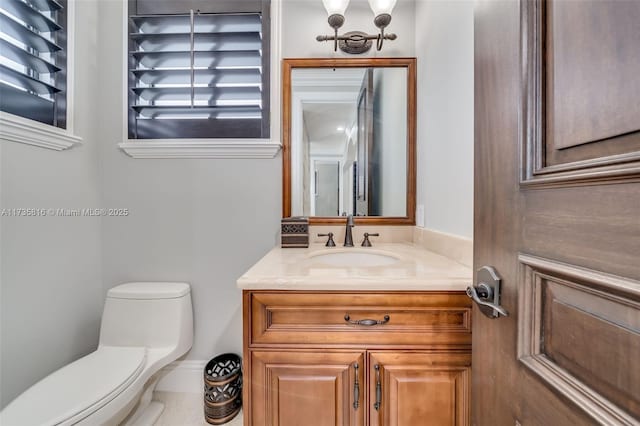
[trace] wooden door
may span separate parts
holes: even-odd
[[[381,352],[369,353],[369,426],[414,426],[425,425],[438,426],[469,425],[471,354],[457,353]]]
[[[529,425],[640,424],[640,5],[640,1],[478,1],[475,11],[475,206],[474,269],[491,264],[502,278],[502,304],[510,316],[489,320],[474,306],[473,337],[472,418],[475,425]]]
[[[251,356],[251,377],[252,406],[250,412],[251,426],[299,426],[303,425],[324,426],[364,426],[365,369],[363,352],[338,352],[252,351]],[[356,395],[358,395],[358,405],[354,405]]]

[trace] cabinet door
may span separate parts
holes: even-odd
[[[303,425],[326,426],[363,426],[366,408],[365,401],[365,377],[364,352],[306,352],[284,351],[251,351],[251,384],[250,413],[250,421],[244,423],[253,426],[298,426]]]
[[[375,352],[369,354],[369,425],[374,426],[396,426],[419,425],[443,426],[448,425],[469,425],[469,410],[471,359],[471,354],[457,353],[376,352]]]

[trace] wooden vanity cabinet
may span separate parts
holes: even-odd
[[[243,296],[244,330],[244,426],[377,426],[468,425],[471,361],[471,304],[464,292],[337,292],[245,290]],[[373,319],[384,323],[369,326],[352,324],[344,318],[347,314],[350,321]]]
[[[469,421],[470,374],[471,353],[434,353],[377,351],[369,354],[370,426],[447,425],[467,425]],[[379,384],[381,388],[380,397],[380,404],[376,409],[376,388]]]
[[[361,426],[365,425],[364,406],[354,410],[356,374],[360,390],[359,405],[364,394],[365,374],[365,352],[301,352],[289,350],[287,351],[252,351],[251,356],[251,373],[252,421],[247,423],[256,426],[265,426],[269,425],[290,426],[310,425],[319,426]]]

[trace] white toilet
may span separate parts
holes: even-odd
[[[151,400],[152,393],[158,378],[156,374],[162,368],[187,352],[193,344],[193,317],[189,283],[137,282],[119,285],[108,291],[102,318],[99,345],[96,351],[54,372],[25,391],[0,412],[0,426],[63,425],[152,425],[162,412],[163,404]]]

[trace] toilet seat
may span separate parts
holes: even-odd
[[[146,358],[146,349],[139,347],[126,347],[100,346],[96,351],[56,371],[31,387],[5,408],[0,418],[0,422],[3,426],[56,425],[69,421],[73,423],[81,420],[105,405],[116,397],[131,385],[144,369]]]

